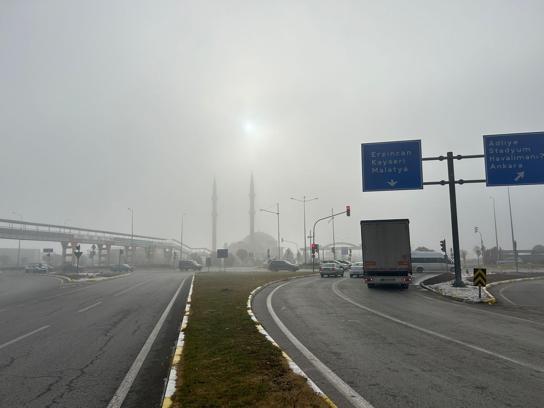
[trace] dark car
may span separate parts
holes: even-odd
[[[178,263],[178,268],[181,270],[188,270],[199,271],[202,269],[202,265],[201,265],[195,261],[191,260],[180,260]]]
[[[291,271],[293,272],[298,270],[299,266],[288,261],[284,260],[272,260],[268,265],[268,269],[271,271],[277,271],[284,270]]]
[[[114,272],[131,272],[133,271],[133,267],[127,264],[117,264],[111,266],[110,270]]]

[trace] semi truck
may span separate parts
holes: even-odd
[[[409,229],[409,219],[387,219],[385,220],[364,220],[360,221],[362,242],[363,262],[363,278],[369,289],[379,285],[397,285],[404,289],[408,288],[412,280],[411,253]]]

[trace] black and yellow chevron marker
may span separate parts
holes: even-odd
[[[473,285],[476,286],[485,287],[487,283],[486,274],[486,269],[484,268],[474,268],[473,277]]]

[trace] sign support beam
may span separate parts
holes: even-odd
[[[422,158],[422,161],[441,161],[446,160],[448,168],[448,181],[443,180],[434,182],[424,182],[423,185],[448,185],[449,187],[451,220],[452,230],[452,241],[454,256],[454,265],[455,277],[453,287],[463,287],[465,286],[462,280],[460,256],[460,249],[458,223],[457,208],[455,184],[461,185],[471,183],[482,183],[487,181],[485,179],[465,180],[455,180],[454,164],[454,160],[458,160],[472,158],[483,158],[485,155],[453,155],[453,152],[447,152],[447,156],[442,156]]]

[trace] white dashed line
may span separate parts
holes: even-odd
[[[91,305],[81,309],[77,311],[77,313],[81,313],[89,310],[101,304],[102,302],[103,301],[99,301]]]
[[[5,343],[0,345],[0,350],[8,346],[17,342],[33,335],[46,329],[50,327],[50,325],[46,325],[39,328],[26,334],[25,334]]]
[[[118,292],[113,295],[115,296],[119,296],[124,294],[138,287],[150,282],[152,280],[146,280],[148,281],[141,282],[125,289]]]

